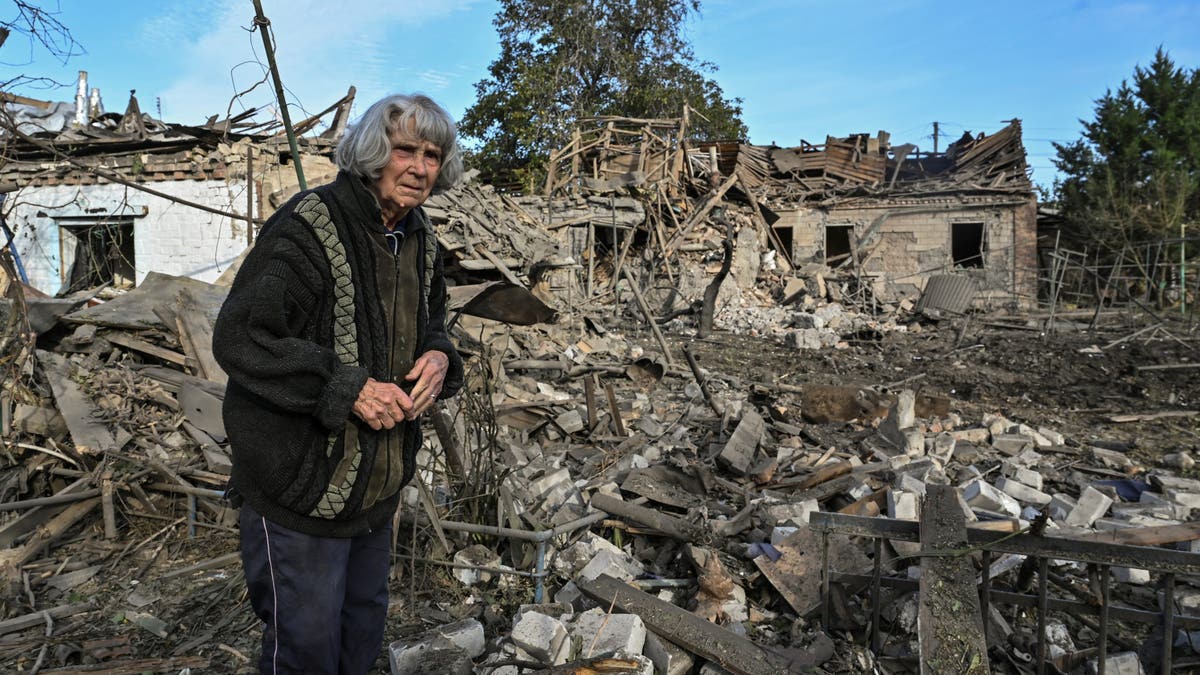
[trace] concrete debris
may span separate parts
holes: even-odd
[[[429,201],[457,311],[449,331],[468,363],[468,387],[432,411],[416,472],[397,517],[387,656],[393,673],[661,673],[918,672],[925,657],[968,656],[952,670],[976,672],[1003,657],[1018,672],[1038,656],[1037,613],[1008,601],[1036,586],[1036,555],[1000,548],[988,555],[988,574],[998,592],[979,608],[980,537],[996,535],[1012,546],[1142,546],[1156,553],[1110,565],[1113,606],[1158,616],[1162,574],[1157,557],[1200,555],[1194,433],[1170,426],[1193,416],[1179,405],[1200,395],[1185,369],[1139,370],[1147,362],[1193,359],[1188,341],[1167,333],[1127,334],[1134,314],[1034,312],[1037,235],[1016,123],[991,136],[967,136],[936,157],[866,133],[800,149],[683,144],[680,120],[610,120],[556,158],[543,195],[522,196],[471,180]],[[236,573],[236,510],[223,493],[231,458],[219,415],[225,376],[212,366],[206,326],[221,304],[225,286],[164,274],[45,299],[0,255],[0,362],[7,374],[0,395],[0,579],[6,591],[0,633],[22,633],[0,643],[0,671],[70,669],[86,662],[121,672],[247,669],[257,647],[246,638],[251,613],[228,587]],[[1045,656],[1065,673],[1095,668],[1097,623],[1051,608]],[[1099,566],[1054,559],[1048,581],[1058,602],[1099,603]],[[1108,672],[1136,673],[1157,665],[1132,651],[1157,629],[1110,621]],[[714,336],[698,339],[698,304],[722,266],[728,234],[731,269],[715,299]],[[1189,623],[1200,610],[1195,575],[1178,574],[1174,601]],[[149,653],[202,654],[191,666],[160,662],[133,671],[129,656]],[[865,532],[833,533],[820,523],[833,518],[890,532],[878,546]],[[1097,331],[1117,332],[1122,348],[1071,349],[1050,342],[1098,344]],[[957,266],[937,298],[923,271]],[[988,253],[980,267],[963,255],[964,240]],[[875,599],[868,582],[876,568],[889,584]],[[1200,658],[1185,632],[1179,658]],[[222,172],[233,164],[231,148],[213,159]],[[44,645],[52,664],[28,659]]]

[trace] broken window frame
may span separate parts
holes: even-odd
[[[58,229],[59,251],[59,276],[64,294],[83,288],[89,288],[105,284],[136,283],[135,221],[133,216],[118,215],[101,217],[60,216],[53,219]],[[85,271],[78,270],[81,252],[91,252],[86,258],[91,261]],[[103,256],[98,255],[96,250],[97,245],[105,249]]]
[[[977,220],[966,220],[962,221],[951,221],[949,228],[949,234],[951,265],[952,269],[984,269],[987,265],[989,251],[987,226],[985,222]],[[961,230],[969,226],[978,229],[978,237],[973,231],[970,235],[971,241],[960,243],[960,237],[968,236],[960,234]],[[974,248],[972,245],[975,240],[979,241],[977,251],[968,254],[962,249]]]
[[[824,264],[831,267],[838,265],[853,254],[853,248],[855,232],[854,224],[847,222],[839,223],[826,223],[823,228],[823,235],[822,250],[823,256],[822,260]],[[835,254],[830,248],[830,234],[831,230],[845,233],[845,243],[844,247],[839,246],[838,250]]]

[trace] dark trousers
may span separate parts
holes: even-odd
[[[381,651],[388,603],[387,580],[390,562],[390,526],[353,538],[326,538],[299,533],[266,520],[245,504],[240,513],[241,553],[249,597],[255,613],[264,623],[260,672],[275,675],[306,673],[363,675],[372,667]]]

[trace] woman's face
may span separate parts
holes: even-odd
[[[383,168],[374,187],[384,214],[385,224],[390,225],[402,219],[411,209],[424,203],[429,197],[436,182],[442,163],[442,152],[440,146],[428,141],[421,140],[408,130],[390,133],[392,148],[389,161]]]

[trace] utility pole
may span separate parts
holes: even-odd
[[[939,132],[939,122],[937,121],[932,122],[933,130],[933,153],[936,154],[938,153]]]
[[[299,184],[301,190],[307,189],[297,143],[285,98],[280,76],[270,38],[269,31],[270,21],[265,17],[260,0],[252,0],[257,14],[253,23],[260,31],[273,80],[277,98]]]

